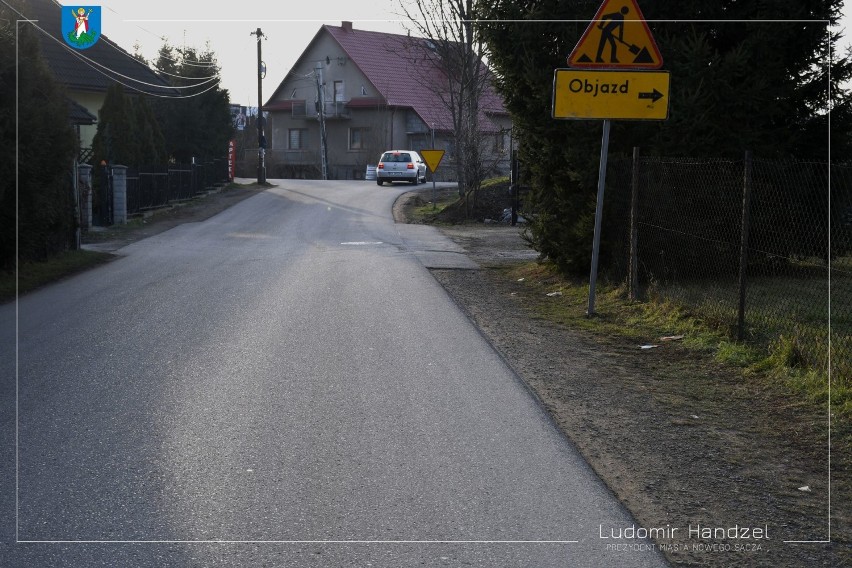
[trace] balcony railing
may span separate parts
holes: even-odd
[[[346,102],[342,101],[326,101],[324,107],[324,111],[326,118],[349,118],[349,111],[346,107]]]
[[[315,101],[294,101],[291,110],[291,114],[292,118],[318,119],[318,109]],[[325,101],[323,105],[323,111],[326,119],[347,119],[351,117],[345,101]]]

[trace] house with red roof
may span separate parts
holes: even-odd
[[[382,152],[389,149],[444,149],[446,153],[437,179],[455,179],[451,165],[454,155],[451,114],[434,85],[441,85],[441,74],[428,57],[418,56],[433,47],[427,39],[355,29],[350,21],[340,26],[323,25],[263,107],[268,116],[265,130],[267,175],[271,177],[321,178],[323,165],[321,150],[324,124],[327,156],[326,168],[329,179],[364,179],[367,165],[376,164]],[[479,124],[491,152],[487,163],[494,171],[508,170],[508,150],[511,122],[501,99],[490,85],[481,98]]]

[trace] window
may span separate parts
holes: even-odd
[[[349,133],[349,150],[362,150],[366,148],[366,142],[371,128],[350,128]]]
[[[306,117],[307,113],[307,105],[305,100],[293,100],[291,109],[292,117],[297,118],[302,118]]]
[[[289,143],[288,148],[291,150],[300,150],[306,148],[306,139],[307,129],[289,129]]]
[[[406,130],[409,134],[420,133],[428,133],[429,129],[425,122],[420,117],[415,111],[408,111],[406,114]]]
[[[362,96],[366,96],[367,95],[367,91],[364,85],[362,85],[361,88],[361,94]]]
[[[502,130],[495,135],[495,143],[494,148],[495,152],[502,154],[506,152],[506,132]]]
[[[344,102],[344,82],[341,80],[336,80],[333,82],[334,102]]]
[[[407,153],[391,152],[385,152],[382,157],[380,161],[384,162],[403,163],[412,161],[411,154]]]
[[[290,97],[291,99],[295,99],[296,97],[297,91],[298,90],[294,88],[292,92]]]

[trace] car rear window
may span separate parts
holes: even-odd
[[[412,161],[411,157],[409,153],[398,153],[386,152],[382,157],[381,162],[410,162]]]

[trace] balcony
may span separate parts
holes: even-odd
[[[315,101],[293,101],[291,112],[291,118],[318,119],[318,109]],[[324,101],[323,109],[326,120],[349,119],[350,115],[346,102],[342,101]]]
[[[346,106],[346,102],[342,101],[326,101],[324,104],[324,113],[326,119],[350,119],[350,114]]]

